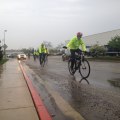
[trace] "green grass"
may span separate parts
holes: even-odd
[[[8,61],[8,59],[4,59],[0,60],[0,65],[1,65]]]
[[[111,62],[109,61],[114,62],[120,62],[120,57],[116,57],[104,56],[101,56],[97,57],[87,58],[88,60],[95,61],[106,61]]]

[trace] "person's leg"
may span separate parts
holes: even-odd
[[[75,52],[78,52],[76,53],[81,54],[82,51],[80,49],[76,49]]]
[[[71,60],[72,60],[71,64],[71,68],[72,70],[75,63],[75,50],[70,49],[72,50],[70,50],[71,54]]]
[[[47,62],[47,53],[45,53],[45,62]]]
[[[43,58],[43,61],[45,61],[45,53],[42,53],[43,57],[42,55]]]
[[[46,60],[48,63],[48,52],[46,55]]]
[[[41,54],[40,52],[39,56],[40,66],[41,64]]]

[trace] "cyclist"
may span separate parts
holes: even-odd
[[[36,53],[36,57],[38,60],[39,56],[39,50],[37,48]]]
[[[70,49],[72,62],[71,63],[71,68],[73,71],[73,67],[75,62],[75,52],[79,53],[80,54],[81,54],[81,50],[79,48],[81,44],[82,50],[83,51],[85,52],[86,50],[86,46],[83,41],[82,38],[82,33],[80,32],[78,32],[77,35],[72,38],[67,45],[68,48]]]
[[[34,50],[33,55],[34,61],[36,61],[36,50]]]
[[[42,63],[41,59],[42,60],[41,58],[43,57],[43,61],[45,58],[45,54],[46,48],[45,50],[45,45],[42,43],[39,48],[39,54],[40,66]]]
[[[46,47],[45,50],[46,55],[50,54],[49,53],[48,49]]]

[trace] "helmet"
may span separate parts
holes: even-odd
[[[77,37],[81,37],[82,35],[81,31],[80,33],[79,31],[77,34]]]

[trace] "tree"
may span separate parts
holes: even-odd
[[[57,45],[56,49],[59,50],[63,48],[64,44],[62,43],[61,43]]]
[[[28,53],[32,53],[33,55],[34,49],[33,47],[29,47],[28,52]]]
[[[3,53],[1,45],[0,47],[0,59],[1,61],[3,57]]]
[[[109,48],[113,50],[114,51],[120,52],[120,36],[116,35],[118,36],[116,36],[110,40],[108,44]]]
[[[93,57],[96,56],[97,57],[99,55],[104,55],[106,51],[105,47],[104,46],[100,46],[96,44],[97,45],[95,45],[90,48],[90,52],[91,52]]]
[[[23,47],[21,51],[26,54],[28,53],[28,49],[24,48]]]
[[[43,44],[48,48],[52,48],[52,43],[47,41],[43,41]]]
[[[1,61],[3,57],[3,53],[1,43],[1,39],[0,42],[0,59]]]
[[[26,54],[31,53],[35,52],[34,51],[34,48],[30,47],[29,49],[25,48],[22,48],[21,51],[22,52]]]

